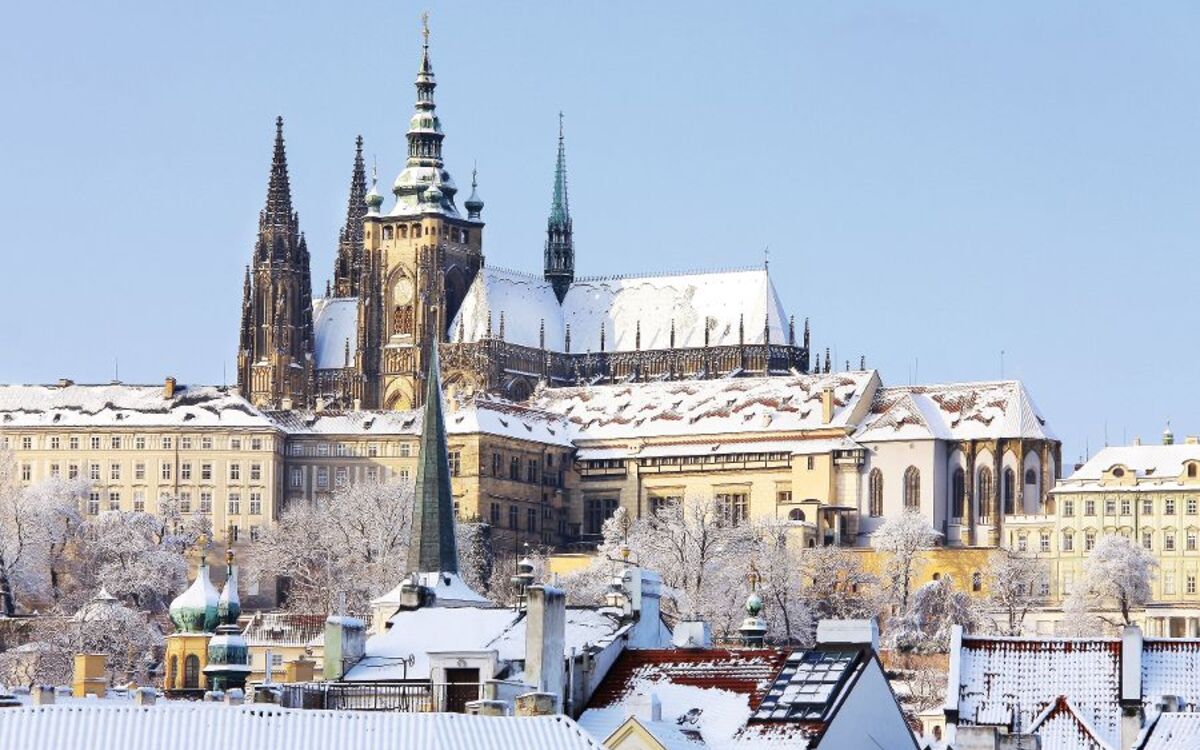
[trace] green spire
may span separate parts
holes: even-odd
[[[559,132],[555,176],[551,211],[549,221],[552,226],[565,227],[570,221],[565,158],[565,146],[563,122],[563,113],[559,112]]]
[[[574,254],[572,224],[569,209],[565,157],[565,144],[563,126],[563,114],[559,112],[559,136],[552,204],[548,221],[544,268],[544,278],[551,283],[558,299],[561,304],[574,278]]]
[[[414,506],[407,568],[409,573],[443,572],[458,573],[458,563],[456,547],[454,505],[451,490],[451,481],[436,342],[430,341],[430,363],[426,378],[426,389],[423,418],[414,491]]]

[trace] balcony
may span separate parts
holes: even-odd
[[[464,713],[467,703],[482,698],[482,686],[478,683],[311,683],[282,685],[280,696],[280,705],[287,708],[424,713],[439,712]]]

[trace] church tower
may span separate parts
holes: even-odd
[[[297,213],[293,211],[282,128],[282,117],[276,121],[276,135],[265,209],[260,213],[258,234],[252,261],[245,278],[238,369],[238,384],[242,394],[257,406],[268,408],[304,407],[310,399],[314,379],[312,302],[309,254],[304,236],[299,230]]]
[[[559,113],[559,137],[551,211],[549,216],[545,249],[544,276],[545,280],[551,283],[560,304],[574,278],[574,253],[572,227],[568,201],[563,124],[563,114]]]
[[[341,298],[358,296],[362,268],[363,220],[367,212],[366,193],[366,177],[362,152],[363,139],[359,135],[356,140],[356,152],[353,166],[345,226],[340,231],[334,272],[333,295]]]
[[[382,210],[382,200],[368,194],[367,211],[363,223],[363,267],[371,269],[373,288],[359,288],[359,371],[364,379],[362,405],[367,408],[410,409],[420,406],[425,396],[424,379],[430,347],[445,340],[452,319],[483,262],[481,202],[470,201],[468,217],[461,216],[455,201],[458,190],[441,157],[444,136],[434,100],[436,83],[430,59],[428,22],[425,18],[423,51],[415,82],[416,105],[407,127],[407,161],[391,188],[396,201],[389,210]]]

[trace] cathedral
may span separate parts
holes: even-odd
[[[538,389],[587,384],[787,374],[809,371],[809,329],[806,321],[798,338],[794,319],[784,312],[766,268],[672,275],[577,277],[574,237],[568,198],[565,143],[561,115],[542,275],[486,267],[483,245],[483,207],[473,173],[470,194],[458,207],[459,191],[442,158],[444,134],[434,101],[435,82],[427,26],[415,85],[416,102],[407,133],[407,161],[393,184],[391,206],[386,206],[374,173],[368,190],[361,138],[357,140],[345,224],[340,232],[333,277],[322,298],[312,299],[309,251],[291,200],[282,119],[278,119],[267,197],[252,258],[245,275],[237,379],[242,394],[258,407],[280,410],[311,408],[408,410],[420,407],[432,346],[438,347],[446,393],[466,398],[486,394],[524,402]]]

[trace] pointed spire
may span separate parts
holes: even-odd
[[[415,496],[407,568],[409,573],[458,573],[458,564],[455,535],[454,507],[440,384],[440,373],[436,343],[431,341],[429,367],[426,376],[426,389],[414,492]]]
[[[544,264],[544,278],[552,284],[560,304],[574,279],[574,262],[573,231],[569,208],[565,154],[565,143],[562,112],[559,112],[559,136],[551,210],[548,220]]]
[[[789,317],[788,340],[788,345],[794,347],[795,345],[795,320],[794,315]]]
[[[379,210],[384,200],[382,195],[378,192],[377,185],[378,178],[377,165],[373,158],[373,164],[371,178],[371,187],[364,200],[368,208],[367,210],[369,215],[379,215]]]
[[[464,205],[468,212],[468,218],[474,220],[480,220],[482,211],[484,207],[484,202],[479,196],[477,190],[477,165],[472,169],[471,193]]]
[[[276,132],[266,205],[263,215],[264,224],[277,227],[289,227],[293,217],[293,212],[283,130],[283,119],[280,115],[276,121]]]
[[[860,355],[860,359],[859,370],[864,372],[866,369],[865,359],[865,355]]]

